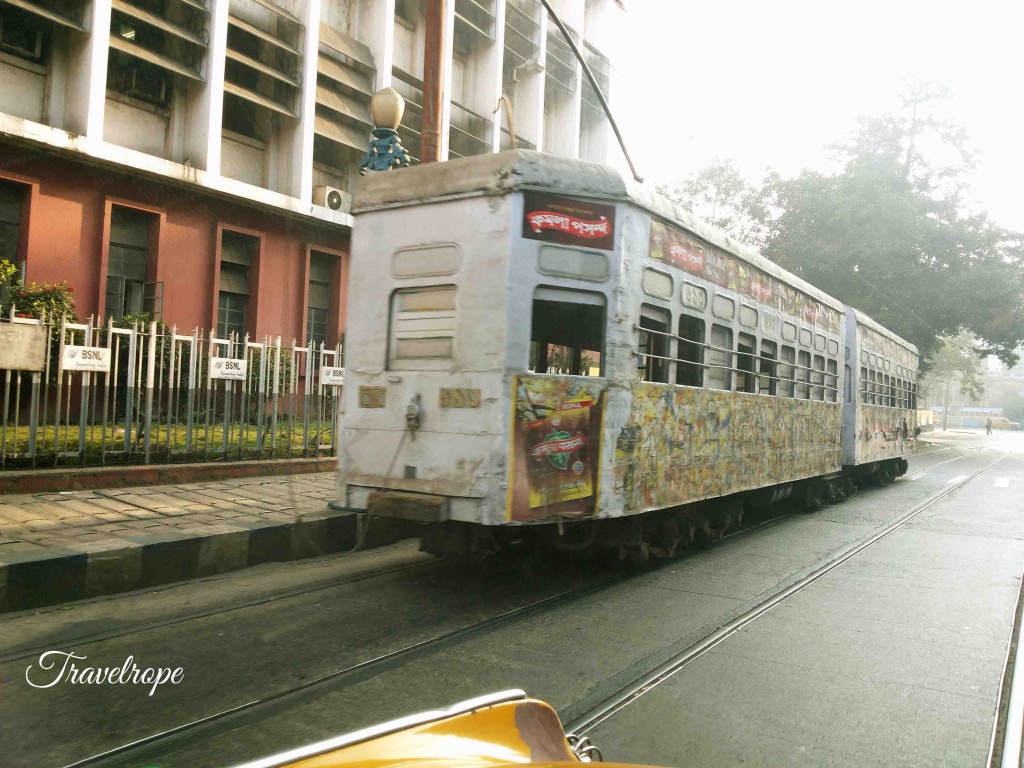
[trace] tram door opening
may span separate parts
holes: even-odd
[[[605,303],[602,294],[544,288],[537,288],[532,305],[529,370],[536,373],[602,376],[605,323]]]

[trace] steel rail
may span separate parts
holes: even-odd
[[[97,765],[139,765],[151,760],[173,748],[180,748],[234,727],[243,717],[266,716],[277,710],[296,706],[308,697],[320,696],[334,686],[345,687],[375,676],[418,657],[458,645],[476,636],[566,603],[586,597],[623,580],[625,575],[609,576],[587,587],[562,592],[450,632],[443,633],[321,677],[298,686],[190,722],[69,764],[64,768],[79,768]]]
[[[433,559],[387,567],[346,577],[320,580],[311,585],[286,589],[218,607],[199,610],[168,619],[142,623],[132,627],[84,635],[62,642],[61,649],[68,649],[119,638],[246,609],[265,605],[275,602],[410,570],[439,565],[441,561]],[[5,655],[0,655],[0,664],[32,658],[42,652],[54,648],[52,643],[46,645],[16,648]],[[178,584],[166,585],[161,588],[114,595],[109,599],[116,599],[166,591],[173,586],[182,586]],[[185,583],[201,583],[208,580],[200,579]]]
[[[839,554],[775,595],[754,606],[723,626],[643,675],[571,722],[566,727],[567,732],[582,735],[587,734],[650,691],[673,676],[690,663],[716,647],[747,626],[848,561],[864,550],[872,546],[951,494],[962,488],[973,479],[1004,460],[1013,453],[1013,449],[968,476],[962,481],[943,490],[921,503],[889,525]]]

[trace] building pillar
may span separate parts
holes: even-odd
[[[489,104],[488,111],[493,114],[492,129],[490,140],[492,153],[501,150],[501,128],[509,122],[505,112],[509,106],[499,102],[503,92],[504,75],[503,70],[505,18],[506,4],[505,0],[495,0],[495,22],[494,41],[482,62],[481,70],[486,76],[476,78],[483,92],[483,102]],[[513,123],[515,118],[513,107]]]
[[[319,52],[319,39],[321,0],[306,0],[306,7],[302,15],[302,20],[305,27],[305,36],[301,69],[302,82],[299,95],[298,120],[291,138],[291,164],[288,182],[285,186],[287,193],[299,198],[304,206],[312,205],[313,177],[314,126],[316,101],[317,67]]]
[[[85,25],[89,33],[86,37],[72,36],[68,54],[68,72],[65,123],[68,131],[85,136],[89,145],[103,142],[103,126],[106,95],[106,79],[111,17],[111,5],[109,1],[93,0],[87,7]]]
[[[189,159],[192,166],[203,170],[212,175],[220,175],[224,82],[229,0],[211,0],[209,23],[209,38],[205,66],[205,81],[187,103],[184,129],[183,154]]]
[[[374,90],[379,91],[392,85],[392,69],[394,58],[394,50],[395,0],[360,0],[357,39],[369,47],[374,59],[375,70]]]

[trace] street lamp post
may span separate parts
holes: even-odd
[[[365,175],[367,170],[384,171],[399,167],[406,167],[410,165],[409,155],[401,144],[397,131],[403,115],[405,105],[403,97],[393,88],[389,87],[375,93],[370,102],[370,111],[374,126],[368,151],[363,157],[360,164],[360,175]]]

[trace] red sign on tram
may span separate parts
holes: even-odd
[[[527,239],[538,240],[563,244],[578,245],[612,251],[614,243],[615,207],[576,199],[533,192],[524,192],[524,214],[522,236]]]

